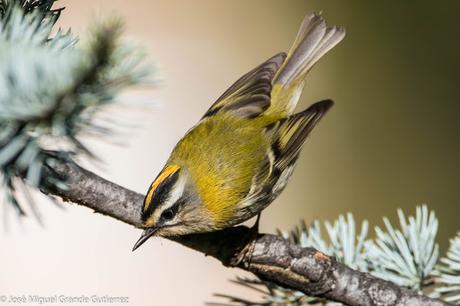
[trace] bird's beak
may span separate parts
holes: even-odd
[[[134,251],[147,241],[147,240],[155,234],[159,228],[155,228],[157,227],[153,228],[149,228],[145,230],[139,239],[134,246],[132,250],[133,251]]]

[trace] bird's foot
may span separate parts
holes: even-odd
[[[256,220],[255,224],[250,228],[249,234],[248,241],[244,247],[239,252],[237,256],[233,259],[231,261],[230,265],[233,266],[238,266],[242,263],[245,268],[249,268],[249,266],[252,260],[253,253],[255,249],[256,244],[259,233],[259,227],[260,213],[259,213]]]

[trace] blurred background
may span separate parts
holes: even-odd
[[[118,146],[96,139],[84,139],[105,162],[104,167],[88,166],[99,174],[133,190],[144,192],[162,167],[174,145],[201,116],[215,99],[240,76],[278,51],[287,51],[305,14],[321,11],[329,23],[347,27],[347,38],[315,66],[308,79],[306,88],[298,106],[300,111],[319,99],[332,98],[336,104],[307,142],[290,183],[284,192],[262,215],[261,231],[274,232],[276,228],[289,229],[303,219],[333,220],[341,213],[352,212],[358,221],[368,219],[372,225],[382,225],[381,218],[385,215],[396,221],[396,208],[412,214],[416,205],[424,203],[435,210],[440,221],[439,241],[444,251],[450,237],[460,228],[460,139],[458,135],[460,108],[460,29],[458,22],[459,1],[428,1],[254,0],[213,1],[143,0],[132,1],[112,0],[61,0],[58,5],[66,7],[59,24],[84,37],[93,22],[102,16],[119,15],[125,20],[127,37],[143,44],[156,68],[158,84],[149,98],[156,105],[148,110],[129,112],[123,116],[140,125]],[[129,296],[129,305],[202,305],[207,301],[215,301],[211,294],[218,292],[246,296],[246,292],[230,284],[227,280],[244,272],[226,268],[212,259],[163,239],[153,239],[134,254],[131,249],[141,232],[113,219],[92,213],[88,208],[65,204],[61,211],[40,197],[44,228],[32,220],[17,220],[10,215],[8,229],[0,233],[0,256],[0,294],[91,295]]]

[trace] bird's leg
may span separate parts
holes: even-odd
[[[259,223],[261,215],[261,213],[260,212],[257,216],[255,224],[252,226],[250,231],[251,233],[250,241],[248,243],[249,248],[248,249],[248,253],[249,258],[246,263],[246,264],[248,268],[252,260],[252,258],[255,248],[258,236],[259,236]]]
[[[259,232],[259,225],[261,214],[260,212],[257,216],[255,224],[251,227],[251,231],[257,238],[257,236]]]
[[[261,213],[259,213],[256,220],[255,224],[250,228],[249,233],[249,237],[248,241],[245,246],[239,253],[237,257],[232,260],[231,265],[233,266],[237,266],[243,263],[243,265],[247,268],[248,268],[251,262],[252,258],[259,232],[259,224]]]

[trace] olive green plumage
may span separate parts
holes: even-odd
[[[270,146],[270,139],[261,132],[263,126],[258,122],[254,124],[251,119],[244,119],[235,117],[229,114],[223,113],[206,119],[187,134],[178,144],[173,152],[168,163],[177,164],[182,169],[186,169],[191,177],[202,200],[203,204],[210,213],[218,227],[225,227],[235,212],[238,203],[248,192],[253,178],[258,170],[254,165],[260,165],[266,154],[266,148]]]
[[[177,144],[162,171],[150,186],[141,215],[147,229],[134,248],[139,246],[153,235],[166,236],[205,232],[225,228],[242,222],[258,214],[279,195],[284,188],[292,172],[303,143],[313,128],[332,105],[332,101],[328,100],[315,103],[303,112],[292,114],[303,88],[305,76],[318,59],[344,38],[344,28],[327,26],[321,16],[313,15],[305,18],[294,43],[287,56],[283,53],[275,55],[240,78],[213,104],[198,123]]]

